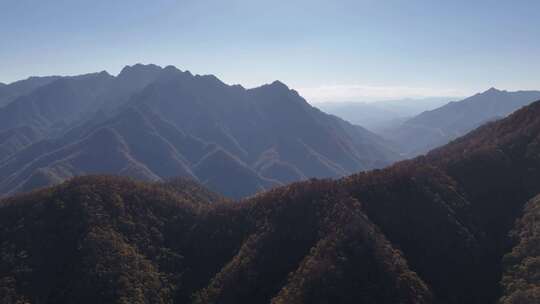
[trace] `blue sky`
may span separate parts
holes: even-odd
[[[116,75],[123,66],[140,62],[174,66],[200,74],[215,74],[227,83],[239,83],[250,88],[278,79],[298,90],[311,101],[369,100],[408,97],[439,96],[464,96],[493,86],[503,89],[540,89],[540,0],[494,1],[384,0],[328,1],[187,0],[183,1],[101,0],[0,0],[0,82],[7,83],[33,75],[61,74],[67,75],[104,70]]]

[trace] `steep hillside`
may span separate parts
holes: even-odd
[[[540,102],[536,102],[501,121],[489,124],[443,147],[415,160],[402,162],[384,170],[355,175],[345,179],[345,184],[357,199],[365,203],[368,216],[403,250],[411,266],[433,289],[435,294],[448,303],[490,303],[497,297],[497,288],[501,270],[501,258],[509,248],[507,235],[525,202],[540,191],[540,163],[538,158],[540,147],[537,143],[540,137]],[[425,244],[430,244],[428,251]]]
[[[426,285],[408,268],[399,251],[395,249],[362,213],[358,202],[334,192],[329,182],[316,182],[270,193],[256,203],[226,204],[211,204],[199,196],[194,198],[160,185],[144,185],[116,178],[89,177],[76,179],[57,187],[3,201],[0,206],[0,235],[2,239],[0,261],[0,296],[8,303],[24,302],[39,303],[285,303],[327,302],[340,303],[370,302],[383,303],[430,303],[431,295]],[[313,187],[320,189],[315,193],[305,191]],[[293,221],[300,216],[303,221]]]
[[[504,256],[504,261],[505,271],[501,283],[504,292],[503,296],[500,300],[500,304],[536,303],[540,302],[540,277],[539,273],[540,265],[540,228],[538,224],[540,221],[540,197],[538,196],[528,202],[524,210],[524,214],[517,222],[512,234],[515,241],[515,245],[510,253]]]

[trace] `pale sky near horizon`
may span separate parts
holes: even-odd
[[[300,0],[278,1],[232,0],[225,1],[193,0],[176,1],[168,0],[90,0],[0,0],[0,82],[7,83],[34,75],[71,75],[105,70],[116,75],[123,66],[140,62],[170,65],[199,74],[214,74],[227,83],[253,87],[278,79],[297,90],[310,101],[357,101],[435,96],[465,96],[494,87],[507,90],[540,89],[540,0],[495,1],[385,0]]]

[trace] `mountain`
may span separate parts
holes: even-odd
[[[30,78],[24,82],[34,79],[40,80],[41,85],[16,98],[3,108],[0,108],[0,131],[5,134],[4,139],[0,141],[0,159],[4,158],[35,142],[57,136],[93,117],[98,112],[110,112],[127,101],[130,96],[156,79],[163,70],[158,66],[138,64],[130,67],[125,67],[116,78],[105,72],[67,77],[56,77]],[[29,85],[23,87],[30,89]]]
[[[149,184],[111,177],[78,177],[58,186],[8,198],[0,202],[0,293],[8,302],[71,303],[338,303],[434,303],[450,304],[511,303],[537,303],[538,252],[536,226],[538,198],[526,203],[540,193],[540,104],[539,100],[499,121],[488,123],[449,144],[417,158],[400,162],[384,169],[358,173],[338,180],[309,180],[273,189],[236,203],[208,198],[207,192],[192,184],[184,187],[181,180],[172,186],[155,183]]]
[[[59,128],[66,124],[69,124],[80,117],[84,111],[104,90],[113,77],[105,72],[78,76],[61,78],[38,88],[27,94],[19,97],[0,110],[0,130],[11,129],[23,126],[27,126],[45,130]]]
[[[400,124],[379,133],[388,139],[397,143],[401,153],[408,157],[414,156],[425,153],[434,148],[445,144],[487,122],[505,117],[516,110],[540,98],[540,91],[520,91],[514,92],[502,91],[492,88],[486,91],[457,102],[451,102],[439,108],[424,112]]]
[[[417,115],[423,112],[437,108],[447,103],[453,99],[446,97],[432,97],[434,98],[413,99],[391,100],[372,102],[332,102],[318,103],[314,105],[327,113],[335,115],[354,124],[360,125],[374,132],[387,129],[397,125],[412,117]]]
[[[48,76],[46,77],[31,77],[27,79],[18,81],[8,84],[0,83],[0,108],[8,104],[12,101],[19,97],[27,94],[40,87],[60,78],[59,76]]]
[[[101,93],[105,91],[113,77],[105,72],[92,74],[54,79],[46,84],[38,87],[32,91],[15,99],[0,110],[0,133],[4,135],[0,139],[0,160],[19,151],[28,146],[41,140],[56,136],[61,133],[67,128],[81,119],[87,114],[86,110]]]
[[[163,180],[175,176],[191,178],[229,197],[239,198],[286,183],[312,177],[339,177],[358,171],[386,166],[398,158],[387,141],[367,130],[322,112],[311,106],[295,91],[278,81],[254,89],[245,89],[238,85],[229,86],[212,75],[193,75],[170,66],[163,68],[153,65],[138,65],[124,68],[116,78],[105,72],[62,78],[17,99],[0,111],[0,194],[10,194],[53,184],[73,176],[102,173],[130,176],[149,181]]]

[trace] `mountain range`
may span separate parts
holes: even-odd
[[[486,91],[456,102],[451,102],[445,105],[419,114],[400,123],[396,123],[378,129],[377,133],[396,144],[396,148],[403,156],[407,158],[426,153],[432,149],[443,145],[471,131],[487,122],[503,118],[522,107],[540,99],[540,91],[520,91],[512,92],[499,90],[492,88]]]
[[[55,184],[74,176],[89,174],[112,174],[128,176],[147,181],[158,181],[180,176],[193,179],[215,191],[232,198],[244,197],[265,189],[312,177],[340,177],[359,171],[383,167],[399,158],[389,143],[376,134],[312,107],[295,91],[278,81],[252,89],[246,89],[239,85],[228,85],[211,75],[194,75],[171,66],[137,65],[125,67],[116,77],[104,72],[68,77],[29,78],[24,90],[11,90],[10,101],[0,108],[0,195],[7,195]],[[17,87],[17,82],[3,87]]]
[[[78,177],[56,186],[3,199],[0,206],[0,296],[10,303],[355,303],[440,303],[444,304],[539,303],[538,260],[538,195],[540,191],[540,105],[539,101],[517,111],[506,118],[488,123],[446,145],[414,159],[399,162],[383,169],[362,172],[336,180],[311,179],[266,191],[235,203],[211,193],[193,182],[179,179],[168,182],[142,183],[123,178],[100,176]],[[283,94],[292,94],[279,83],[244,93],[267,96],[278,86]],[[136,100],[144,106],[149,99],[169,101],[154,95],[165,90],[141,92]],[[111,140],[120,134],[113,126],[99,129]],[[141,117],[133,110],[123,115]]]
[[[431,98],[384,100],[373,102],[327,102],[313,104],[318,108],[327,113],[335,115],[344,119],[354,124],[360,125],[375,133],[396,126],[413,117],[423,112],[435,109],[446,104],[454,98],[448,97],[431,97]]]

